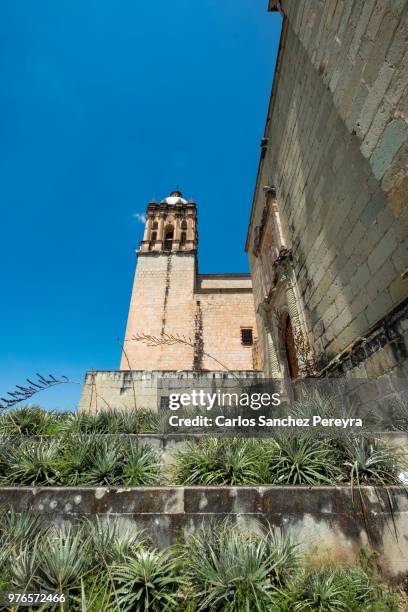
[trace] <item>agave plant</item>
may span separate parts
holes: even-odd
[[[87,473],[92,461],[91,457],[97,446],[99,437],[97,434],[71,433],[60,444],[57,464],[63,485],[76,486],[87,481]]]
[[[39,406],[29,406],[10,410],[2,414],[0,418],[0,428],[2,432],[7,435],[17,434],[26,436],[31,435],[51,435],[58,432],[58,423],[59,417],[57,412],[42,410]]]
[[[326,441],[308,436],[298,436],[286,435],[278,438],[274,441],[273,450],[269,458],[269,466],[272,483],[284,485],[300,485],[305,484],[309,485],[332,484],[338,478],[340,471],[337,465],[336,456],[332,446]]]
[[[404,396],[400,396],[389,399],[381,408],[380,416],[382,417],[382,431],[400,431],[406,433],[408,432],[408,397],[406,393]]]
[[[32,486],[51,485],[59,484],[60,480],[60,476],[57,465],[58,445],[57,441],[39,440],[25,440],[21,444],[10,447],[4,474],[1,480],[4,484],[11,484]]]
[[[232,611],[249,610],[264,612],[275,609],[274,603],[279,595],[278,586],[297,568],[297,554],[294,546],[282,537],[278,538],[272,530],[262,531],[258,533],[240,530],[238,526],[232,526],[228,521],[220,524],[202,528],[190,538],[185,548],[184,556],[186,571],[193,586],[193,596],[196,600],[198,610],[215,610]]]
[[[18,550],[13,552],[10,556],[9,561],[9,575],[10,581],[14,588],[24,592],[29,591],[36,591],[39,586],[37,574],[39,562],[38,553],[38,537],[35,537],[30,547],[25,544],[21,544]]]
[[[384,591],[360,568],[313,568],[302,572],[282,594],[282,598],[285,602],[283,609],[295,612],[310,612],[314,611],[325,612],[347,612],[361,610],[380,610],[392,612],[397,610],[396,600],[394,596]]]
[[[18,513],[12,508],[2,510],[1,517],[1,546],[7,546],[11,549],[18,549],[22,546],[29,547],[31,542],[36,541],[37,536],[44,534],[47,528],[42,515],[31,512]]]
[[[136,528],[133,524],[115,519],[102,519],[97,515],[95,521],[87,521],[87,530],[90,536],[91,545],[96,563],[102,566],[106,566],[112,563],[124,562],[126,558],[135,554],[145,543],[143,536],[143,531]]]
[[[160,464],[160,460],[156,452],[146,445],[138,448],[134,442],[131,442],[126,450],[121,478],[121,483],[125,485],[136,486],[144,486],[157,484],[160,479],[161,468]]]
[[[81,580],[90,569],[89,540],[81,529],[77,530],[70,526],[51,529],[40,541],[38,548],[38,582],[45,589],[54,592],[63,593],[73,589],[80,589]]]
[[[107,612],[120,611],[115,603],[114,596],[114,587],[108,570],[107,572],[100,574],[91,576],[87,579],[81,579],[81,592],[79,600],[81,612]]]
[[[174,463],[173,476],[176,484],[193,485],[236,485],[261,483],[267,481],[267,452],[268,448],[265,443],[243,438],[223,438],[212,437],[203,439],[197,444],[193,443],[188,445],[186,449],[176,454]]]
[[[398,478],[398,469],[399,457],[395,450],[390,448],[379,439],[362,436],[352,436],[341,441],[340,447],[343,457],[343,465],[345,469],[345,479],[349,480],[352,486],[364,484],[380,485],[401,484]]]
[[[113,579],[116,586],[116,600],[120,610],[126,611],[131,610],[135,612],[144,611],[159,612],[172,611],[177,608],[178,591],[184,582],[179,572],[179,564],[177,559],[173,558],[170,551],[160,551],[141,549],[132,557],[128,557],[126,563],[113,567]]]
[[[104,485],[113,486],[121,483],[121,474],[123,458],[123,445],[118,439],[109,437],[108,439],[98,436],[95,440],[95,445],[89,456],[89,464],[83,475],[83,482],[92,485]]]

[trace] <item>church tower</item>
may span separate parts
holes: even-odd
[[[167,334],[179,335],[194,340],[196,333],[195,327],[196,309],[194,298],[195,281],[197,270],[197,212],[195,203],[184,199],[181,192],[176,190],[159,203],[153,200],[147,206],[144,234],[137,255],[137,263],[126,331],[125,346],[127,357],[122,356],[121,370],[129,370],[129,363],[132,370],[194,370],[194,351],[191,347],[180,344],[150,347],[141,342],[132,340],[134,335],[145,334],[158,337]]]

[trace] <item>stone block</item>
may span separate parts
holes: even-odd
[[[408,123],[403,119],[393,119],[387,126],[370,159],[370,164],[372,168],[374,176],[379,180],[381,179],[398,151],[403,143],[406,141],[408,132]]]

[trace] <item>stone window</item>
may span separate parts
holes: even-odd
[[[173,235],[173,229],[169,230],[167,230],[165,234],[164,246],[164,250],[170,250],[172,249]]]
[[[153,231],[151,235],[151,237],[149,245],[149,250],[152,250],[152,248],[154,245],[157,239],[157,231]]]
[[[242,345],[247,346],[253,346],[253,329],[251,328],[241,328],[241,341]]]

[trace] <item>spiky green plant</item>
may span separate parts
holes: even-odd
[[[177,608],[177,592],[184,583],[183,579],[180,575],[178,561],[172,556],[171,551],[160,551],[141,549],[132,557],[128,557],[125,563],[113,567],[113,577],[116,588],[116,600],[120,610],[126,611],[131,610],[135,612],[159,612],[172,611]]]
[[[74,413],[70,413],[64,421],[60,425],[60,432],[63,434],[87,434],[98,433],[95,420],[95,415],[85,412],[76,412]]]
[[[21,435],[25,436],[38,435],[52,435],[58,433],[59,428],[58,424],[61,418],[57,412],[44,410],[38,406],[29,406],[16,409],[9,410],[3,413],[0,417],[0,430],[7,435]]]
[[[402,485],[398,479],[399,456],[394,449],[389,447],[380,440],[375,438],[362,436],[351,436],[340,440],[339,445],[342,456],[342,463],[344,471],[344,479],[349,481],[352,486],[367,485],[379,485],[384,486],[394,484]]]
[[[137,447],[133,441],[130,441],[125,454],[121,478],[121,483],[125,485],[134,486],[144,486],[157,484],[160,480],[161,469],[160,460],[156,452],[149,447],[145,445],[141,447]]]
[[[66,436],[60,443],[57,463],[62,483],[68,486],[76,486],[87,482],[87,474],[92,462],[92,456],[98,444],[99,436],[96,434],[72,433]]]
[[[57,441],[41,440],[31,440],[29,439],[8,448],[9,455],[7,461],[1,480],[2,484],[24,485],[28,486],[55,485],[59,484],[61,480],[57,465],[58,445]]]
[[[113,584],[110,576],[110,572],[106,571],[97,575],[93,575],[81,580],[81,592],[78,600],[81,612],[121,612],[115,602],[115,593]]]
[[[397,611],[396,598],[378,586],[361,568],[324,568],[302,571],[282,594],[282,602],[281,609],[296,612],[356,612],[362,610],[376,612]]]
[[[143,409],[131,410],[123,409],[115,411],[116,417],[118,421],[118,427],[120,432],[129,434],[144,433],[156,433],[158,430],[158,425],[159,419],[157,413],[151,410]]]
[[[142,531],[130,523],[122,520],[106,518],[102,519],[97,515],[94,521],[87,520],[86,529],[89,534],[95,561],[96,564],[104,567],[112,563],[120,563],[125,561],[127,557],[134,555],[146,542]]]
[[[271,483],[282,485],[307,485],[334,484],[340,473],[335,452],[330,444],[326,441],[308,436],[301,436],[284,435],[274,440],[269,458],[269,467],[271,479]]]
[[[81,579],[90,569],[89,538],[84,535],[83,529],[75,529],[70,526],[62,526],[51,530],[39,541],[38,550],[38,582],[45,589],[53,592],[64,593],[72,589],[80,589]]]
[[[298,557],[294,546],[282,536],[278,538],[272,530],[262,530],[258,533],[241,529],[228,521],[199,529],[196,534],[192,535],[184,549],[185,570],[193,586],[192,595],[196,601],[198,610],[216,610],[228,612],[247,610],[263,612],[274,609],[274,603],[279,593],[278,588],[295,569],[298,564]]]
[[[406,393],[400,396],[393,397],[385,401],[381,407],[381,411],[378,416],[379,423],[381,428],[380,431],[398,431],[406,433],[408,432],[408,395]]]
[[[173,473],[173,477],[176,484],[193,485],[238,485],[263,483],[267,481],[267,464],[268,446],[264,443],[255,440],[240,438],[224,438],[211,437],[202,439],[197,443],[190,443],[186,448],[175,455]]]
[[[119,439],[111,437],[107,439],[101,436],[95,437],[95,444],[89,456],[89,463],[83,474],[83,478],[82,482],[91,485],[104,485],[113,486],[121,483],[121,476],[123,456],[123,444]]]
[[[0,531],[1,536],[0,541],[1,546],[5,545],[12,549],[17,550],[23,545],[26,547],[36,540],[37,536],[44,534],[48,528],[43,517],[39,514],[32,512],[17,513],[12,507],[2,509],[0,517],[1,524]]]
[[[14,550],[11,554],[9,560],[9,579],[14,588],[25,592],[38,590],[39,585],[37,576],[39,563],[38,552],[38,537],[35,537],[30,546],[26,544],[21,544],[18,550]]]

